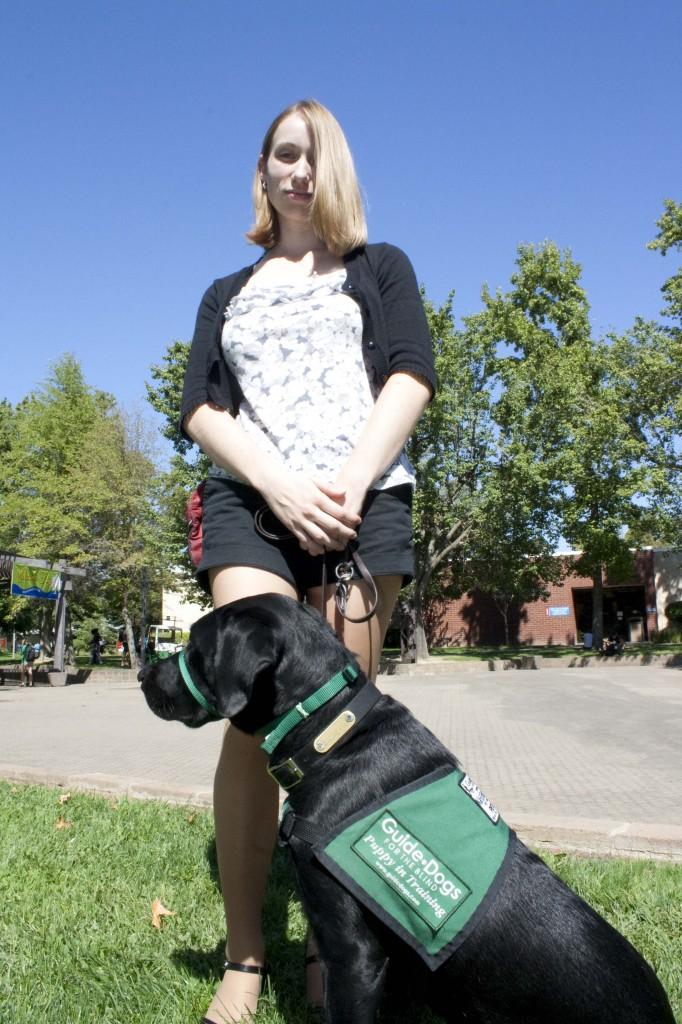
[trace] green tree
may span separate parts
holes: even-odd
[[[613,367],[613,389],[617,394],[619,404],[637,446],[642,465],[647,471],[647,510],[641,512],[642,530],[663,544],[682,545],[682,332],[667,329],[655,323],[638,319],[631,330],[610,342]]]
[[[671,250],[682,250],[682,203],[677,203],[671,199],[665,199],[664,204],[664,212],[657,222],[658,232],[655,238],[648,245],[648,249],[657,250],[664,256]],[[661,289],[666,303],[663,314],[678,322],[675,328],[679,333],[682,322],[682,267],[665,282]]]
[[[545,595],[548,582],[561,579],[563,565],[553,554],[561,532],[561,510],[565,492],[563,473],[565,455],[572,442],[573,426],[580,400],[580,375],[591,356],[588,301],[581,283],[581,269],[569,251],[562,252],[553,242],[520,246],[508,293],[483,291],[487,329],[498,339],[497,368],[500,382],[493,410],[497,442],[495,470],[484,518],[485,528],[476,545],[472,562],[479,588],[491,594],[504,619],[507,643],[510,639],[508,624],[509,608]]]
[[[515,422],[526,452],[532,453],[541,475],[546,473],[546,484],[565,539],[582,553],[575,568],[593,578],[593,641],[598,647],[603,637],[603,580],[607,573],[614,579],[632,573],[631,548],[651,522],[648,511],[656,482],[646,463],[645,435],[651,424],[649,412],[643,408],[637,432],[624,376],[625,345],[614,340],[595,342],[591,336],[588,301],[580,282],[581,269],[568,253],[561,254],[551,242],[537,248],[522,246],[514,291],[508,298],[506,338],[524,358],[511,372],[499,404],[503,429]],[[642,353],[630,346],[634,381],[641,375]],[[522,339],[521,349],[514,337]],[[519,412],[524,403],[528,412]]]
[[[622,575],[633,569],[629,547],[644,528],[653,479],[644,462],[645,446],[633,427],[622,378],[622,346],[592,340],[588,300],[581,283],[581,268],[568,251],[562,253],[551,241],[538,246],[520,246],[511,291],[493,296],[484,290],[486,329],[497,338],[499,386],[493,411],[497,432],[497,474],[512,466],[516,484],[505,489],[517,506],[512,512],[496,497],[486,522],[489,532],[472,538],[478,585],[510,602],[512,589],[517,588],[516,600],[540,591],[553,572],[548,554],[560,535],[583,553],[575,569],[590,574],[594,587],[593,632],[596,645],[603,636],[602,594],[604,574]]]
[[[0,400],[0,457],[3,461],[10,449],[13,430],[14,411],[12,405],[5,399]],[[0,473],[0,488],[3,484],[4,475]]]
[[[647,501],[652,489],[652,478],[644,461],[645,449],[642,440],[632,428],[628,409],[619,386],[619,350],[605,343],[594,346],[592,358],[581,377],[582,395],[580,414],[574,425],[573,443],[566,453],[566,475],[567,491],[563,506],[563,532],[567,540],[582,552],[575,569],[590,576],[593,583],[593,645],[600,648],[603,637],[603,582],[606,574],[615,579],[629,577],[633,570],[633,558],[630,548],[637,545],[640,537],[650,524]]]
[[[78,362],[68,354],[56,363],[46,381],[17,406],[12,418],[12,435],[5,456],[5,485],[0,522],[0,548],[14,553],[87,567],[87,582],[76,587],[70,603],[74,619],[103,610],[116,580],[139,593],[143,564],[157,570],[154,490],[156,473],[153,462],[134,441],[112,396],[87,386]],[[51,607],[41,604],[41,630],[46,646],[51,640]],[[119,614],[124,606],[123,591],[118,590]]]
[[[479,317],[468,318],[463,330],[455,329],[451,297],[438,310],[426,299],[425,306],[434,346],[438,391],[419,422],[407,446],[408,455],[416,469],[417,481],[414,504],[415,579],[400,600],[403,658],[423,660],[429,657],[425,620],[430,600],[461,592],[461,580],[454,568],[462,562],[468,549],[469,538],[477,523],[494,441],[490,415],[492,386],[495,378],[495,341]]]
[[[132,667],[137,667],[134,636],[136,629],[144,635],[151,600],[156,608],[163,584],[170,577],[159,513],[159,485],[154,446],[145,423],[139,415],[125,415],[117,411],[98,423],[91,433],[89,443],[93,456],[99,453],[100,463],[98,534],[92,548],[107,607],[119,609],[126,629]],[[87,487],[88,479],[84,477],[81,484]]]
[[[564,491],[561,478],[561,460],[571,436],[569,427],[577,407],[576,373],[590,352],[588,306],[580,281],[580,268],[568,252],[561,253],[553,243],[520,246],[509,291],[492,294],[486,286],[482,289],[483,312],[464,320],[465,350],[484,349],[486,373],[477,426],[479,432],[484,425],[487,444],[469,485],[473,498],[470,528],[454,569],[450,592],[478,589],[491,595],[504,621],[506,640],[510,642],[509,614],[512,607],[542,596],[549,581],[561,578],[562,564],[552,555],[560,533],[560,509]],[[447,422],[442,427],[446,438],[450,435]]]
[[[556,532],[547,518],[548,496],[545,490],[535,490],[531,488],[532,471],[516,462],[506,460],[490,475],[479,519],[480,527],[473,535],[468,557],[461,567],[461,581],[468,591],[477,589],[490,595],[503,620],[506,645],[513,642],[510,626],[510,613],[521,605],[548,596],[548,582],[558,582],[564,574],[564,564],[554,555]]]
[[[5,500],[9,484],[6,470],[8,454],[10,450],[13,431],[14,410],[11,404],[6,400],[0,400],[0,473],[0,509],[4,508]],[[9,593],[10,581],[0,578],[0,630],[27,629],[30,622],[26,619],[27,612],[22,611],[16,600],[11,598]],[[17,625],[18,618],[21,613],[21,625]],[[3,543],[0,542],[0,551]],[[30,605],[27,600],[25,604]]]
[[[175,569],[174,586],[179,587],[191,600],[206,604],[207,597],[195,582],[193,566],[189,559],[187,548],[187,527],[185,509],[190,493],[207,474],[211,461],[180,432],[179,425],[183,381],[190,348],[190,342],[175,340],[169,345],[160,364],[152,365],[150,372],[152,381],[146,384],[147,397],[152,407],[163,419],[162,433],[171,443],[174,450],[168,470],[159,475],[158,490],[158,521],[167,563]]]
[[[682,545],[682,267],[678,269],[661,287],[665,302],[662,313],[669,320],[661,324],[637,318],[632,329],[613,343],[620,357],[619,382],[623,402],[628,405],[630,425],[645,448],[644,460],[650,469],[657,510],[650,531],[665,543]],[[665,255],[672,251],[682,251],[682,205],[669,199],[664,202],[664,212],[657,223],[658,233],[648,247]]]
[[[37,601],[25,598],[11,597],[9,581],[0,581],[0,632],[21,634],[26,632],[33,631],[38,627],[39,619],[37,613]]]
[[[21,554],[55,561],[61,558],[80,564],[86,564],[93,534],[92,505],[99,503],[95,481],[98,465],[88,460],[88,439],[94,424],[110,413],[114,406],[113,396],[88,388],[76,359],[67,355],[56,364],[44,385],[33,392],[17,406],[14,412],[12,438],[5,456],[5,486],[0,534],[0,548]],[[76,482],[84,477],[84,469],[92,483],[85,489]]]

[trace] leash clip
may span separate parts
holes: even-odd
[[[340,562],[335,568],[335,572],[338,582],[345,583],[353,579],[353,567],[352,562],[348,561],[344,562]]]

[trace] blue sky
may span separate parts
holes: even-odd
[[[0,21],[1,156],[0,161],[0,395],[15,403],[46,376],[50,363],[68,350],[81,361],[88,383],[113,392],[125,406],[142,400],[150,368],[174,338],[190,338],[199,298],[211,280],[252,261],[258,253],[242,239],[250,223],[250,181],[263,133],[275,113],[296,99],[312,96],[329,106],[347,130],[366,197],[371,240],[395,242],[407,251],[431,299],[442,301],[453,288],[458,317],[480,309],[480,285],[507,286],[518,243],[553,239],[582,263],[596,334],[625,329],[637,314],[655,318],[661,306],[659,287],[676,262],[646,250],[666,196],[682,200],[681,36],[682,6],[678,0],[463,0],[370,0],[312,5],[216,0],[67,0],[61,2],[4,3]]]

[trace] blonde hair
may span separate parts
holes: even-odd
[[[265,162],[269,157],[275,132],[284,119],[293,114],[300,114],[308,126],[312,137],[315,165],[315,188],[310,213],[311,224],[316,234],[333,254],[342,256],[367,242],[367,229],[360,191],[352,156],[345,136],[338,122],[327,108],[313,99],[296,102],[280,113],[271,124],[263,141],[261,153]],[[246,236],[249,241],[268,249],[273,247],[279,239],[278,217],[262,186],[260,170],[257,166],[254,176],[252,189],[255,223]]]

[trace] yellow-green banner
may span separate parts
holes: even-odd
[[[11,585],[11,595],[51,600],[57,600],[60,586],[60,573],[50,569],[46,569],[15,562],[13,567]]]

